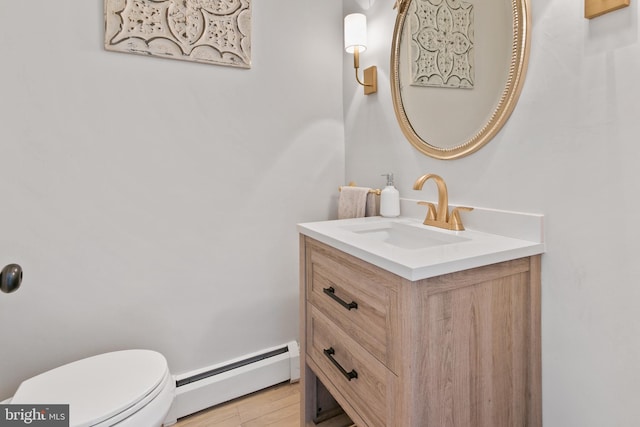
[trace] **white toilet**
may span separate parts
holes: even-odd
[[[174,399],[175,382],[169,371],[166,359],[158,352],[147,350],[125,350],[94,356],[59,367],[24,381],[11,399],[10,404],[70,404],[70,427],[104,427],[117,425],[119,427],[161,427]]]

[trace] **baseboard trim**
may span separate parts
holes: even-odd
[[[197,377],[199,373],[221,370],[221,373],[195,381],[186,383],[176,388],[176,394],[171,408],[164,422],[164,426],[169,426],[176,423],[178,419],[205,409],[286,381],[294,382],[300,379],[300,362],[299,347],[296,341],[285,344],[289,351],[283,352],[276,351],[284,346],[267,349],[216,365],[207,367],[187,373],[175,376],[176,383],[183,384],[185,379]],[[274,356],[265,358],[246,364],[241,364],[242,360],[253,360],[257,356],[273,352]],[[240,366],[233,369],[220,369],[235,364]]]

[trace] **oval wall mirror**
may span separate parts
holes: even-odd
[[[391,57],[391,88],[395,113],[403,133],[413,145],[424,154],[441,159],[454,159],[473,153],[490,141],[504,125],[516,105],[524,80],[528,60],[530,32],[529,0],[397,0],[398,13],[394,30]]]

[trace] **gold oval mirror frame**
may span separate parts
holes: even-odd
[[[529,0],[489,0],[475,6],[462,0],[397,0],[398,13],[394,30],[391,54],[391,87],[394,110],[402,131],[412,145],[426,155],[440,159],[455,159],[471,154],[486,144],[498,133],[514,110],[522,88],[528,62],[530,31]],[[459,47],[473,53],[460,61],[451,54],[451,50]],[[440,66],[450,71],[448,81],[437,71]],[[409,64],[411,58],[423,58],[422,63]],[[448,55],[443,54],[438,57],[438,49]],[[463,13],[461,7],[471,9]],[[437,28],[448,25],[448,29]],[[452,67],[458,73],[451,73]]]

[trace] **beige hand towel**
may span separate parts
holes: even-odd
[[[367,197],[366,202],[365,216],[368,217],[375,216],[379,215],[379,203],[380,197],[373,191],[368,193]]]
[[[369,188],[349,186],[344,186],[341,190],[338,205],[338,218],[340,219],[364,217],[366,212],[367,196],[369,193]]]

